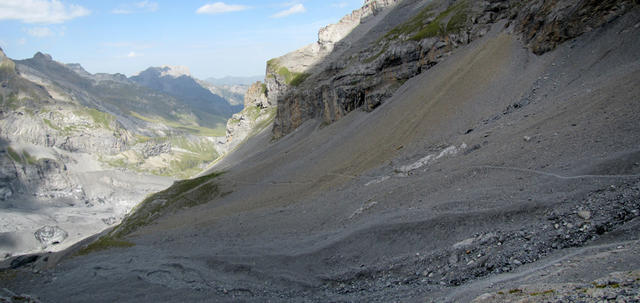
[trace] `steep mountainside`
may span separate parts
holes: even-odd
[[[45,301],[193,301],[444,302],[575,301],[636,300],[640,242],[640,80],[640,8],[637,2],[618,0],[605,1],[413,0],[393,1],[367,0],[364,7],[331,28],[341,40],[321,39],[315,44],[268,62],[265,84],[254,84],[246,100],[261,110],[278,108],[274,126],[255,133],[198,178],[181,181],[149,197],[112,230],[64,252],[6,259],[0,282],[15,293],[33,295]]]
[[[423,1],[411,0],[401,2],[402,9],[392,10],[387,13],[365,7],[344,18],[341,22],[320,31],[317,43],[270,61],[267,67],[267,82],[270,96],[279,104],[273,132],[275,137],[280,137],[292,131],[309,119],[320,118],[326,123],[332,123],[358,107],[370,112],[387,99],[408,79],[429,69],[446,58],[454,49],[467,44],[486,34],[491,25],[501,20],[506,21],[510,31],[518,34],[534,53],[541,54],[552,49],[558,44],[615,19],[637,4],[633,1],[508,1],[504,0],[482,1]],[[380,7],[393,4],[398,1],[366,1],[370,5],[378,3]],[[351,32],[358,20],[363,24]],[[327,37],[345,38],[338,42]]]
[[[215,85],[205,81],[199,81],[198,83],[202,86],[206,88],[212,93],[220,96],[227,100],[232,107],[241,109],[244,102],[244,95],[249,87],[249,85],[242,84],[222,85]]]
[[[151,67],[130,78],[134,82],[157,91],[165,93],[174,97],[182,101],[194,110],[198,124],[210,127],[215,128],[220,124],[224,124],[232,114],[241,110],[234,107],[226,100],[220,96],[213,93],[208,89],[204,87],[195,79],[191,77],[188,70],[184,67],[176,67],[164,66],[162,67]]]

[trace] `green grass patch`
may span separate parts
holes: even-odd
[[[5,108],[6,108],[10,110],[17,110],[20,106],[20,101],[18,97],[14,94],[12,94],[7,97],[1,96],[0,97],[0,103],[4,109]]]
[[[261,94],[266,94],[267,90],[267,85],[265,83],[261,83]]]
[[[367,58],[364,61],[363,59],[363,63],[367,63],[366,64],[370,63],[374,61],[378,58],[388,50],[389,44],[387,43],[385,43],[382,49],[377,53],[371,57]]]
[[[105,250],[112,248],[126,248],[135,246],[135,244],[127,241],[121,240],[106,236],[103,236],[82,249],[75,254],[79,256],[86,255],[95,252]]]
[[[522,290],[520,289],[512,289],[507,293],[511,294],[522,293]]]
[[[468,18],[468,3],[465,1],[461,1],[449,7],[441,13],[432,21],[422,28],[409,39],[417,41],[427,38],[438,36],[444,36],[451,33],[459,32],[464,26]],[[449,21],[445,21],[448,17]]]
[[[100,125],[106,128],[111,129],[111,124],[114,120],[115,122],[115,117],[110,114],[102,112],[96,109],[90,108],[86,111],[96,124]]]
[[[22,160],[20,154],[19,154],[14,150],[10,147],[7,147],[7,151],[10,158],[15,162],[20,162],[21,164]]]
[[[33,165],[37,163],[37,158],[36,158],[31,155],[26,151],[23,150],[22,153],[17,152],[17,151],[10,147],[7,147],[7,152],[9,156],[13,161],[18,163],[25,164]]]
[[[290,82],[290,85],[296,87],[298,86],[307,79],[310,75],[311,74],[306,73],[302,72],[304,73],[294,73],[294,75]]]
[[[226,135],[226,125],[222,123],[219,123],[216,128],[210,128],[195,124],[184,124],[176,121],[172,121],[165,119],[161,117],[155,117],[153,118],[144,116],[136,112],[131,111],[129,114],[134,117],[147,122],[152,123],[163,124],[170,127],[183,132],[195,135],[202,136],[217,137]]]
[[[267,62],[267,69],[272,72],[277,74],[284,78],[285,84],[293,86],[298,86],[308,78],[310,74],[302,72],[301,73],[295,72],[291,72],[288,68],[279,65],[278,59],[272,59]],[[266,93],[266,85],[262,84],[264,85],[263,89]]]
[[[37,163],[37,158],[36,158],[31,155],[26,151],[23,151],[23,157],[24,161],[28,164],[33,165]]]
[[[216,160],[219,156],[213,144],[206,139],[189,139],[183,136],[157,137],[149,137],[142,136],[137,137],[138,143],[143,143],[150,142],[153,144],[160,144],[166,142],[170,143],[172,148],[178,149],[171,152],[173,158],[165,167],[151,168],[142,168],[141,164],[144,160],[139,163],[133,163],[122,157],[116,158],[108,158],[102,157],[100,161],[112,167],[123,168],[142,173],[148,173],[160,176],[168,176],[176,178],[188,178],[201,172],[203,167]],[[139,153],[137,157],[142,158]]]
[[[277,67],[279,63],[277,58],[274,58],[267,61],[267,68],[273,70],[275,70]]]
[[[593,284],[595,288],[600,288],[598,289],[607,288],[618,288],[621,286],[617,283],[603,284],[598,284],[595,282],[591,283]]]
[[[58,131],[62,131],[62,129],[54,124],[49,119],[43,118],[43,122],[50,128]]]
[[[94,123],[98,128],[103,128],[111,130],[113,129],[112,124],[116,119],[113,115],[103,112],[93,108],[82,108],[82,109],[74,111],[75,114],[79,116],[89,117]],[[71,131],[73,130],[68,130]]]
[[[150,137],[138,134],[135,134],[136,142],[139,143],[144,143],[149,141],[152,140],[152,137]]]
[[[462,0],[448,7],[447,9],[435,16],[436,3],[432,3],[428,5],[408,21],[392,29],[380,39],[393,40],[397,39],[402,35],[407,36],[412,40],[418,41],[427,38],[438,36],[443,36],[448,34],[457,32],[463,29],[468,19],[469,6],[467,0]],[[435,18],[428,22],[431,18]]]
[[[402,24],[397,26],[388,32],[384,37],[384,38],[392,40],[397,39],[401,35],[406,35],[417,32],[422,29],[425,25],[425,20],[430,18],[435,14],[432,12],[436,7],[436,3],[432,3],[428,5],[417,14],[408,21]]]

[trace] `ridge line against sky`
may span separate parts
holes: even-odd
[[[338,21],[341,17],[362,6],[364,0],[283,0],[273,0],[179,1],[160,0],[124,1],[43,0],[0,0],[0,46],[9,57],[16,59],[30,58],[38,51],[51,54],[54,60],[64,63],[79,63],[90,73],[121,73],[132,75],[150,66],[179,65],[188,67],[195,77],[200,78],[264,74],[266,61],[285,54],[317,40],[317,31],[322,27]]]

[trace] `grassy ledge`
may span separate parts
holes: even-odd
[[[415,16],[408,21],[390,30],[382,39],[393,40],[397,39],[401,36],[408,36],[410,40],[419,41],[426,38],[440,36],[444,36],[449,34],[458,32],[463,29],[468,19],[469,9],[469,5],[467,0],[462,0],[450,6],[445,10],[436,16],[434,12],[437,4],[433,3],[428,5]]]

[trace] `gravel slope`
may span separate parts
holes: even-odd
[[[615,271],[636,271],[640,201],[640,41],[640,13],[636,10],[601,29],[594,30],[540,57],[531,53],[499,24],[486,36],[453,53],[447,60],[405,83],[393,97],[370,114],[357,111],[326,127],[312,120],[278,142],[271,142],[267,131],[255,137],[211,170],[227,172],[216,180],[224,196],[206,204],[165,215],[127,238],[137,245],[129,248],[117,248],[65,260],[54,268],[33,272],[47,263],[41,259],[21,270],[3,272],[0,279],[12,292],[32,294],[47,302],[138,301],[469,301],[487,292],[514,288],[521,283],[557,283],[591,281]],[[559,261],[559,275],[551,274]],[[579,260],[577,268],[567,262]]]

